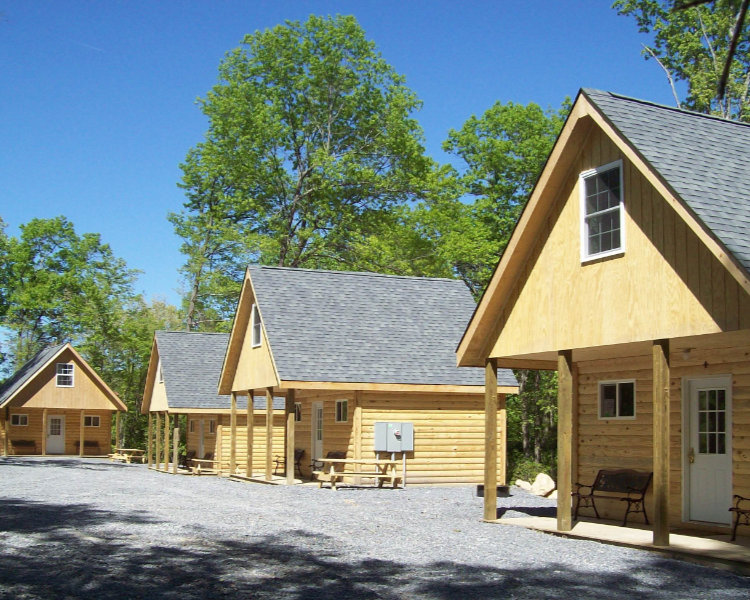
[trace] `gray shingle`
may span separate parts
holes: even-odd
[[[329,271],[251,266],[249,271],[266,332],[281,380],[321,381],[359,383],[389,383],[439,385],[484,385],[482,369],[456,368],[455,347],[476,306],[466,285],[458,280],[393,276],[368,273]],[[499,385],[515,386],[516,382],[511,370],[499,370]]]
[[[65,343],[47,347],[40,351],[12,375],[0,388],[0,407],[4,404],[27,382],[56,354],[67,344]]]
[[[750,271],[750,125],[646,102],[596,90],[584,89],[583,92],[621,134],[627,139],[662,178],[684,201],[745,268]]]

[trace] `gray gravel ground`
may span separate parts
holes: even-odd
[[[108,599],[153,598],[353,599],[592,598],[733,598],[750,598],[750,578],[663,557],[658,554],[557,537],[519,528],[481,523],[482,504],[473,487],[413,487],[402,490],[351,488],[336,492],[309,486],[281,487],[233,482],[213,477],[168,476],[139,465],[112,464],[99,460],[20,458],[0,459],[0,598]],[[509,515],[554,515],[553,503],[513,488],[512,497],[498,500],[499,509]]]

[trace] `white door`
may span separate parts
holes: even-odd
[[[731,378],[726,378],[698,379],[689,381],[688,486],[689,520],[725,524],[729,524],[732,516],[728,511],[732,498],[731,412]]]
[[[313,460],[323,457],[323,402],[315,402],[312,405],[312,457]]]
[[[64,415],[49,415],[47,421],[46,453],[50,454],[63,454],[65,450],[65,419]]]
[[[199,435],[198,454],[197,458],[202,459],[205,457],[204,434],[204,420],[198,420],[199,426]]]

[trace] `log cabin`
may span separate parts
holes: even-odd
[[[0,388],[0,443],[4,455],[105,455],[110,452],[112,439],[112,416],[114,412],[118,424],[120,412],[127,412],[127,407],[68,342],[42,349],[7,380]]]
[[[750,125],[659,105],[597,90],[583,89],[579,94],[487,288],[457,348],[458,365],[484,368],[490,381],[497,367],[558,370],[558,531],[571,530],[571,493],[576,482],[591,484],[600,469],[627,468],[654,473],[645,504],[653,525],[653,545],[668,545],[671,528],[726,532],[733,493],[750,497],[750,179]],[[613,501],[599,510],[612,518],[622,518],[623,504]],[[485,519],[495,519],[495,506],[485,503]],[[492,484],[492,473],[486,473],[485,485]]]
[[[154,336],[141,409],[142,414],[148,414],[147,462],[158,470],[176,472],[178,464],[174,459],[175,440],[180,441],[179,418],[184,415],[185,423],[185,451],[200,459],[210,455],[216,462],[214,472],[228,474],[236,471],[236,460],[232,464],[230,446],[231,396],[217,393],[218,381],[229,338],[229,333],[215,333],[172,331],[157,331]],[[252,421],[255,429],[247,436],[247,397],[240,398],[235,410],[235,452],[246,454],[247,439],[265,449],[266,444],[266,396],[262,395],[254,398]],[[271,448],[274,456],[283,455],[284,441],[283,434],[284,398],[273,398],[271,405]],[[266,465],[260,453],[255,453],[250,472],[260,472]]]
[[[344,452],[349,460],[372,460],[376,455],[374,433],[377,423],[408,423],[413,429],[413,451],[405,452],[408,471],[404,483],[481,483],[485,464],[484,380],[481,370],[456,368],[454,348],[476,305],[465,283],[448,279],[391,276],[370,273],[250,266],[245,276],[219,382],[219,394],[228,394],[234,407],[240,397],[262,393],[284,398],[285,464],[292,464],[295,449],[304,451],[307,465],[331,452]],[[505,438],[505,395],[518,391],[512,371],[500,370],[496,377],[492,428],[500,440]],[[505,454],[494,450],[490,459],[500,482],[505,482]],[[270,478],[273,449],[251,448],[266,460],[265,475]],[[292,469],[286,469],[286,482],[293,482]]]

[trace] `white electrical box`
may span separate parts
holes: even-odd
[[[413,423],[407,422],[376,422],[374,425],[374,452],[386,452],[397,453],[410,452],[414,450],[414,430]]]

